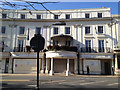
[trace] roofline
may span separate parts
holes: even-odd
[[[100,9],[106,9],[110,10],[112,8],[108,8],[104,7],[106,8],[87,8],[75,9],[64,9],[52,10],[50,11],[65,11],[68,10],[66,11],[75,10],[87,10]],[[37,11],[35,10],[25,10],[20,9],[18,10],[15,11]],[[10,11],[10,10],[14,10],[16,9],[4,9]],[[47,11],[45,10],[37,10],[40,11]],[[0,10],[2,10],[1,8]]]

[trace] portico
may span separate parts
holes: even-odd
[[[78,71],[75,70],[78,70],[74,67],[77,67],[77,64],[75,63],[77,59],[76,52],[62,51],[55,51],[57,52],[53,51],[49,51],[47,52],[46,53],[46,68],[45,72],[48,73],[48,71],[50,76],[51,74],[51,76],[55,74],[53,73],[65,73],[67,77],[68,76],[70,75],[70,73],[74,73]]]

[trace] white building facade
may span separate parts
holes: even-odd
[[[1,51],[3,51],[2,56],[1,62],[2,68],[2,72],[15,73],[27,73],[36,72],[36,54],[31,48],[31,52],[29,52],[30,42],[31,38],[36,34],[41,34],[45,39],[45,46],[44,48],[48,51],[44,52],[40,52],[40,69],[41,73],[50,73],[48,74],[52,75],[55,73],[66,73],[64,74],[68,75],[71,73],[75,74],[73,73],[87,74],[87,66],[89,66],[90,74],[112,74],[112,66],[115,66],[114,61],[114,55],[113,51],[115,47],[117,47],[119,40],[119,32],[118,34],[119,21],[111,16],[110,12],[110,8],[96,8],[92,9],[88,9],[54,10],[50,10],[55,14],[52,14],[47,11],[41,10],[37,11],[31,10],[8,10],[0,11],[1,28],[1,32],[0,36],[1,40]],[[44,58],[44,54],[46,54],[46,58]]]

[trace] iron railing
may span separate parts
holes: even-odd
[[[96,47],[91,47],[93,48],[89,47],[82,47],[81,49],[80,47],[80,52],[85,53],[112,53],[112,49],[108,47],[100,47],[102,48]]]

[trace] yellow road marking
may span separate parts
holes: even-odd
[[[31,81],[29,80],[0,80],[1,81]]]

